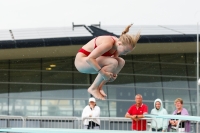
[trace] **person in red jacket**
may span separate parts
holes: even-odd
[[[132,130],[141,131],[145,131],[147,126],[147,124],[146,120],[142,120],[141,118],[144,118],[144,114],[147,114],[148,113],[148,109],[147,105],[145,105],[142,101],[142,95],[138,94],[135,97],[136,104],[135,104],[130,107],[125,115],[126,118],[131,118],[132,120]]]

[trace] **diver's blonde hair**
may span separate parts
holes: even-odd
[[[133,35],[125,34],[129,32],[129,28],[134,24],[131,24],[127,26],[120,36],[119,40],[123,43],[121,44],[127,45],[131,45],[134,49],[140,37],[140,32],[136,32],[138,33],[135,35]]]

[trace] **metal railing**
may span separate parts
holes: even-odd
[[[56,128],[75,129],[85,129],[84,121],[86,120],[91,121],[99,120],[100,130],[132,130],[132,120],[128,118],[120,117],[92,117],[86,117],[82,119],[83,118],[77,117],[69,117],[49,116],[29,116],[25,117],[19,116],[14,116],[0,115],[0,128],[48,128]],[[200,122],[198,121],[190,121],[190,132],[192,133],[196,133],[200,131]],[[151,131],[151,123],[153,120],[156,124],[156,128],[158,123],[157,124],[156,119],[150,118],[145,118],[141,119],[147,121],[146,127],[147,125],[146,129],[147,131]],[[178,132],[179,125],[174,128]],[[179,121],[178,125],[184,121]],[[136,125],[138,124],[137,122]]]
[[[200,122],[198,121],[193,121],[181,120],[177,120],[177,122],[176,126],[169,126],[171,127],[167,130],[172,132],[176,131],[174,132],[187,132],[189,131],[185,131],[185,130],[185,128],[187,125],[186,123],[189,122],[189,127],[186,127],[190,129],[191,130],[188,132],[192,133],[199,133],[200,129]],[[185,127],[184,128],[183,128],[181,127]],[[183,129],[184,129],[183,131],[182,129]]]
[[[65,128],[74,129],[78,129],[80,128],[79,124],[80,119],[76,117],[64,117],[48,116],[28,116],[26,117],[25,118],[25,127],[32,128]]]
[[[84,127],[83,120],[88,119],[99,119],[100,121],[100,129],[103,130],[132,130],[132,120],[127,118],[113,117],[108,117],[84,118],[82,121],[82,118],[78,117],[68,117],[48,116],[28,116],[24,117],[20,116],[9,116],[4,115],[0,116],[0,128],[17,127],[36,128],[60,128],[79,129],[84,129]],[[146,122],[150,122],[154,119],[147,118],[143,118],[148,121]]]
[[[0,115],[0,128],[16,127],[25,127],[25,121],[24,117],[20,116],[14,116]]]
[[[81,129],[88,128],[92,128],[91,126],[89,127],[85,126],[84,123],[86,121],[95,121],[99,120],[100,121],[99,128],[102,130],[132,130],[132,120],[128,118],[120,117],[92,117],[94,118],[88,117],[84,117],[86,118],[80,119],[81,127]],[[151,121],[154,121],[156,124],[157,126],[157,121],[156,123],[155,119],[147,118],[143,118],[137,122],[136,123],[136,128],[139,129],[141,124],[142,127],[144,123],[142,122],[144,121],[146,126],[145,130],[149,130],[150,129],[150,125],[147,123],[151,123]],[[97,126],[99,125],[95,125],[93,126]]]

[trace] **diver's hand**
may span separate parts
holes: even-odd
[[[116,81],[116,79],[118,75],[117,74],[113,74],[113,75],[109,81],[107,82],[113,82],[115,79]]]
[[[101,71],[100,74],[102,75],[103,79],[107,81],[111,80],[112,76],[113,78],[113,73],[104,71]]]

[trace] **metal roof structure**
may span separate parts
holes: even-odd
[[[73,25],[73,27],[62,27],[48,28],[26,29],[16,29],[4,30],[0,30],[0,49],[21,48],[39,47],[54,46],[59,46],[76,45],[85,44],[93,38],[102,35],[111,35],[119,37],[121,33],[125,28],[127,26],[110,26],[92,25],[88,26],[84,25]],[[144,25],[134,25],[129,29],[129,34],[134,34],[138,31],[141,31],[141,37],[138,43],[158,43],[181,42],[195,42],[196,40],[197,27],[194,25],[170,25],[166,26],[156,25],[152,25],[148,26]]]
[[[130,28],[129,32],[130,34],[134,34],[138,31],[141,31],[141,35],[182,35],[197,34],[197,29],[196,25],[148,25],[150,26],[144,25],[134,25]],[[120,35],[125,28],[127,26],[102,26],[101,28],[105,30],[113,33],[117,35]]]
[[[0,40],[18,40],[33,39],[50,38],[54,38],[71,37],[88,36],[92,36],[92,35],[88,30],[83,27],[78,27],[73,30],[72,29],[71,27],[58,27],[56,28],[43,28],[33,29],[35,28],[27,29],[20,29],[6,30],[0,31]],[[14,39],[12,39],[12,35],[13,33]]]
[[[60,27],[58,28],[46,28],[32,29],[16,30],[17,29],[13,30],[12,31],[16,40],[27,39],[31,39],[48,38],[53,38],[70,37],[87,36],[92,36],[92,34],[87,30],[83,27],[78,27],[73,30],[71,29],[73,28],[67,27]]]

